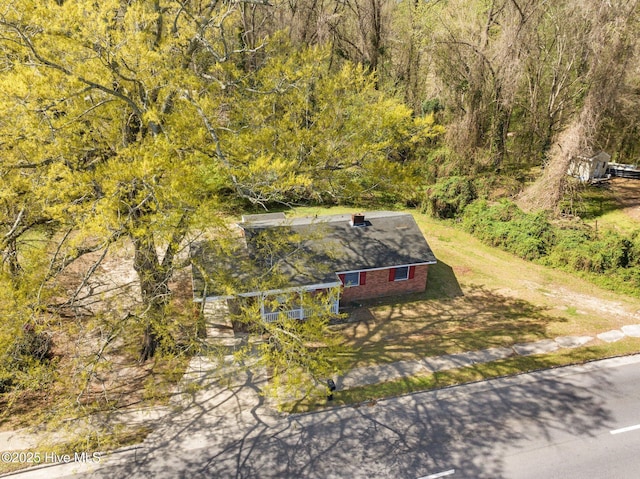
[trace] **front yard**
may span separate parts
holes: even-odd
[[[339,326],[353,352],[348,358],[348,368],[517,344],[568,335],[591,336],[626,325],[640,323],[640,299],[620,295],[597,287],[568,273],[527,262],[505,252],[484,245],[471,236],[443,222],[415,213],[416,220],[440,263],[430,268],[427,292],[366,302],[351,311],[353,322]],[[345,209],[309,209],[297,211],[301,214],[319,214],[342,213]],[[593,347],[603,343],[597,339],[587,345]]]

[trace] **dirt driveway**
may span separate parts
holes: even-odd
[[[617,178],[613,178],[609,183],[609,187],[616,199],[624,209],[623,211],[627,214],[634,220],[640,222],[640,180]]]

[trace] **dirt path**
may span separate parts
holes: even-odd
[[[640,222],[640,180],[617,178],[612,178],[609,184],[609,187],[616,199],[624,209],[623,211],[633,219]]]

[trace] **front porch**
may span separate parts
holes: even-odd
[[[310,316],[315,312],[317,312],[317,308],[302,308],[269,312],[264,311],[264,304],[261,310],[261,315],[266,322],[272,322],[278,319],[280,314],[285,314],[290,319],[302,320]],[[339,300],[334,300],[328,307],[327,313],[331,314],[339,314]]]
[[[316,314],[324,314],[337,315],[339,312],[340,288],[333,288],[311,289],[305,289],[285,294],[272,295],[266,294],[260,297],[260,313],[263,319],[267,322],[273,322],[282,314],[291,319],[302,320]]]

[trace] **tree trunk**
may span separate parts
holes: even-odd
[[[11,239],[8,243],[6,248],[5,257],[5,261],[7,262],[11,276],[15,277],[23,270],[18,260],[17,241],[16,239]]]
[[[616,11],[610,12],[611,6],[602,6],[594,15],[596,27],[589,33],[592,42],[591,65],[584,78],[584,83],[588,85],[583,106],[571,123],[559,134],[556,142],[550,151],[550,158],[542,176],[519,196],[519,205],[526,210],[557,210],[564,194],[567,183],[567,170],[573,158],[579,155],[588,155],[597,152],[597,139],[601,126],[602,119],[609,115],[622,92],[623,81],[627,72],[630,55],[637,43],[632,21],[638,1],[622,6]]]
[[[147,323],[145,328],[143,342],[139,360],[141,363],[153,357],[157,348],[159,344],[159,339],[151,323]]]
[[[511,113],[507,108],[499,103],[497,99],[494,114],[491,136],[491,146],[490,144],[494,167],[497,169],[501,167],[506,157],[506,143],[509,126],[510,125]]]
[[[169,292],[167,283],[168,279],[166,272],[159,261],[152,233],[146,233],[139,237],[135,236],[131,237],[134,247],[134,268],[140,280],[141,297],[144,308],[143,319],[145,323],[144,337],[139,361],[145,361],[154,356],[159,344],[160,335],[158,329],[163,323],[164,310],[168,298]]]
[[[146,232],[140,235],[130,235],[134,248],[134,268],[139,278],[141,290],[141,297],[144,308],[143,319],[145,323],[144,337],[139,361],[145,361],[154,356],[162,338],[168,338],[167,332],[163,330],[164,322],[165,308],[168,302],[170,293],[168,283],[173,272],[174,260],[180,245],[187,232],[190,214],[185,211],[174,229],[161,262],[160,261],[152,232]]]

